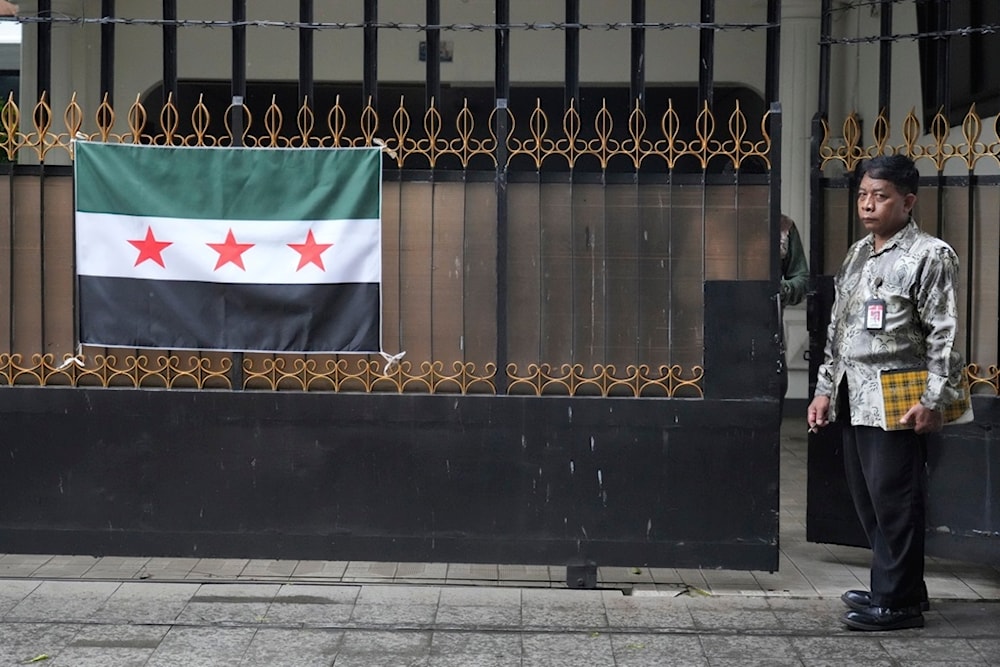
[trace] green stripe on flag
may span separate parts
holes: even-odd
[[[172,218],[211,218],[221,220],[301,220],[374,219],[380,217],[381,150],[377,148],[335,149],[210,148],[146,146],[92,142],[75,142],[76,207],[78,211]]]

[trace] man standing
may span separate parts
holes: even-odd
[[[943,407],[958,397],[963,365],[953,349],[956,338],[958,259],[950,245],[920,230],[911,217],[920,178],[912,160],[902,155],[879,156],[862,163],[857,203],[858,216],[870,234],[851,247],[835,279],[835,293],[823,364],[819,369],[814,397],[808,408],[807,419],[811,431],[841,417],[846,475],[853,502],[872,549],[870,591],[847,590],[841,598],[850,609],[842,618],[845,625],[856,630],[891,630],[924,626],[922,611],[929,608],[924,577],[925,496],[925,434],[941,430]],[[925,368],[929,377],[920,399],[904,413],[901,430],[883,430],[884,419],[879,374],[882,369]]]

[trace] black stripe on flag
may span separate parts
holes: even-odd
[[[380,287],[378,283],[299,284],[239,284],[171,281],[79,276],[80,336],[82,343],[113,347],[141,347],[272,352],[335,352],[379,353],[380,349]]]

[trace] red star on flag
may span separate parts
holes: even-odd
[[[227,232],[226,242],[221,244],[211,243],[206,244],[219,253],[219,258],[214,270],[218,270],[227,263],[233,263],[245,272],[245,268],[242,258],[243,253],[255,245],[248,243],[239,243],[236,241],[231,228]]]
[[[313,231],[309,230],[307,237],[304,243],[298,243],[286,244],[300,254],[300,260],[296,270],[297,272],[310,263],[314,264],[325,272],[325,267],[321,257],[323,253],[334,244],[321,244],[316,242],[314,238]]]
[[[155,237],[151,227],[147,226],[145,238],[140,240],[128,240],[129,243],[139,250],[139,254],[135,262],[134,267],[147,260],[152,260],[165,269],[165,265],[161,253],[166,248],[173,243],[169,242],[158,241]]]

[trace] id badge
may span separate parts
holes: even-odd
[[[865,325],[867,330],[872,331],[879,331],[884,329],[885,302],[881,299],[874,298],[865,302]]]

